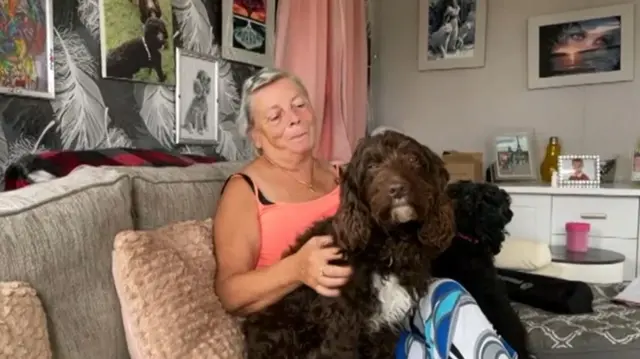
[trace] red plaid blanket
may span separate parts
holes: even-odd
[[[82,165],[101,166],[141,166],[162,167],[171,166],[184,167],[199,163],[209,163],[220,162],[223,158],[194,155],[183,155],[166,151],[124,148],[111,148],[107,149],[86,151],[49,151],[25,156],[8,166],[5,172],[5,190],[12,190],[24,187],[34,182],[31,175],[37,171],[43,171],[51,177],[59,178],[67,175],[77,167]]]

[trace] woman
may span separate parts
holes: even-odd
[[[331,237],[317,237],[310,241],[296,254],[280,260],[283,251],[293,244],[297,236],[313,223],[336,212],[340,200],[337,183],[338,169],[325,162],[314,158],[312,153],[317,139],[316,118],[305,89],[299,79],[283,71],[264,69],[245,82],[242,92],[241,116],[245,116],[248,124],[247,134],[252,139],[259,156],[239,173],[230,178],[224,189],[215,219],[214,236],[218,268],[216,276],[216,291],[225,309],[234,314],[244,315],[260,310],[276,301],[302,284],[312,287],[323,296],[339,296],[339,287],[346,283],[351,272],[351,268],[328,265],[329,261],[339,257],[337,250],[331,247]]]
[[[314,222],[335,213],[339,205],[338,168],[313,157],[312,153],[316,142],[316,119],[305,88],[295,76],[279,70],[263,69],[246,81],[243,86],[240,115],[245,116],[248,124],[247,134],[252,139],[259,156],[239,173],[231,176],[224,188],[214,222],[215,253],[217,262],[216,291],[224,308],[231,313],[243,315],[259,311],[278,300],[301,285],[307,285],[323,296],[337,296],[351,274],[351,268],[332,265],[328,262],[340,257],[329,236],[314,237],[298,252],[281,260],[282,252],[295,242],[296,237]],[[452,305],[438,306],[438,303],[449,302],[453,295],[459,301],[468,297],[458,283],[442,280],[431,286],[429,295],[420,301],[420,309],[408,320],[407,331],[400,337],[396,358],[407,359],[422,357],[427,350],[426,341],[433,359],[440,357],[436,350],[455,348],[457,357],[473,359],[479,354],[465,355],[474,351],[475,338],[453,339],[446,335],[439,337],[450,341],[442,342],[432,334],[434,330],[440,332],[441,323],[435,321],[453,313]],[[485,319],[478,307],[466,305],[464,322],[466,332],[470,332],[469,328],[485,328],[469,320]],[[492,352],[499,356],[502,352],[492,347]],[[453,319],[446,323],[461,324]],[[456,346],[456,340],[463,344]]]

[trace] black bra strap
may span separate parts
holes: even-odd
[[[266,198],[262,192],[255,185],[252,179],[247,175],[243,173],[238,173],[235,175],[238,175],[242,177],[247,183],[250,187],[253,193],[257,193],[256,192],[257,189],[258,198],[259,202],[264,205],[269,205],[274,203],[272,202]],[[228,182],[233,176],[230,176],[224,183],[222,188],[221,193],[223,192]]]

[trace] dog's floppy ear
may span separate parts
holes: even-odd
[[[365,248],[369,240],[371,232],[371,224],[369,220],[370,216],[368,208],[360,199],[363,194],[359,193],[357,184],[354,175],[354,164],[349,164],[345,172],[341,177],[341,189],[340,208],[336,214],[334,221],[336,236],[334,239],[338,247],[349,252],[357,251]]]
[[[454,213],[451,198],[447,195],[446,188],[450,178],[442,160],[437,155],[427,148],[427,156],[431,165],[426,176],[432,183],[432,192],[430,196],[431,202],[425,207],[427,212],[425,215],[426,220],[421,230],[420,238],[430,249],[431,255],[435,257],[448,248],[454,235]]]

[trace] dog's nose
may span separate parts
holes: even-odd
[[[396,183],[389,186],[389,195],[393,198],[399,198],[404,196],[405,194],[405,185]]]

